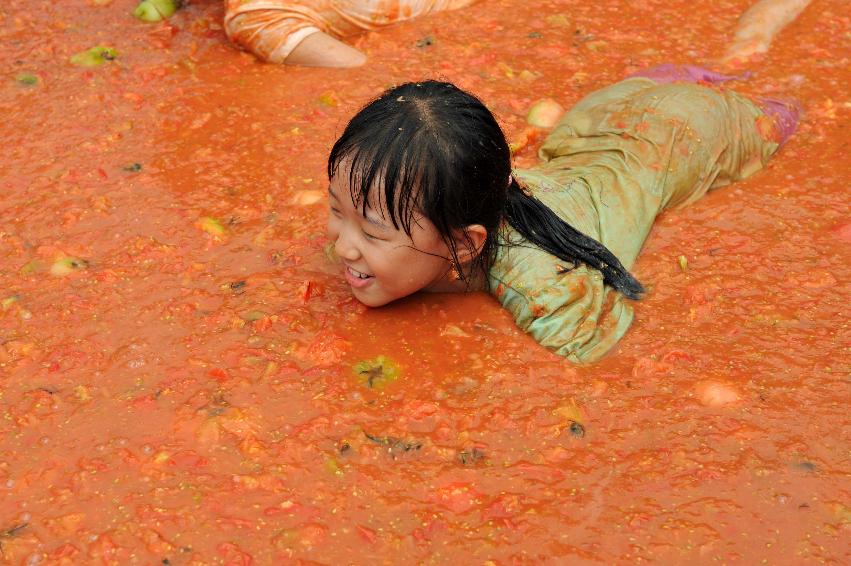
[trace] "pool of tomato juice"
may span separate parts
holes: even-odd
[[[660,218],[634,271],[650,291],[636,307],[636,323],[610,357],[588,367],[575,367],[535,345],[487,295],[418,296],[372,311],[354,303],[338,268],[323,253],[327,151],[354,111],[390,84],[433,76],[454,81],[486,100],[512,139],[525,138],[525,112],[538,97],[554,97],[568,107],[586,93],[647,65],[665,62],[708,64],[721,54],[746,1],[491,1],[361,36],[353,43],[369,55],[369,65],[349,71],[263,65],[229,45],[221,29],[221,1],[193,1],[164,24],[145,24],[130,16],[135,0],[7,0],[0,8],[0,135],[4,141],[0,179],[0,562],[12,564],[355,564],[724,563],[841,563],[849,559],[848,291],[851,229],[848,213],[849,17],[840,0],[824,0],[784,31],[739,88],[749,93],[794,95],[807,112],[798,133],[762,173]],[[117,56],[97,67],[75,67],[68,57],[96,45],[113,47]],[[383,355],[396,380],[367,380],[352,367]],[[531,136],[516,165],[530,166],[543,136]]]

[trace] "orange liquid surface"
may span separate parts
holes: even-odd
[[[712,64],[721,54],[747,1],[484,1],[464,10],[422,18],[352,40],[369,58],[368,66],[348,71],[267,66],[230,47],[221,29],[221,1],[194,0],[165,23],[147,25],[130,16],[136,1],[4,0],[0,9],[0,261],[0,564],[634,564],[761,564],[848,563],[851,514],[849,475],[849,167],[848,142],[851,17],[843,0],[820,0],[780,34],[749,80],[734,87],[751,94],[795,96],[806,109],[800,129],[763,172],[659,218],[634,272],[649,289],[628,335],[609,357],[589,367],[574,367],[535,344],[487,294],[418,296],[371,311],[353,302],[341,272],[323,253],[327,152],[351,115],[388,85],[429,77],[449,79],[477,94],[495,111],[511,140],[524,134],[526,110],[540,97],[553,97],[568,107],[586,93],[653,63]],[[398,367],[397,380],[369,382],[352,367],[382,355]],[[118,57],[91,69],[73,66],[68,57],[98,44],[115,48]],[[517,166],[533,165],[540,137],[519,153]]]

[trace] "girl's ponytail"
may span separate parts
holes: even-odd
[[[530,194],[526,193],[512,176],[508,189],[505,216],[511,226],[524,238],[532,244],[565,261],[573,263],[581,262],[600,271],[603,275],[605,282],[628,298],[637,300],[645,290],[637,279],[625,269],[615,255],[599,242],[583,234],[558,217],[553,211],[542,202]]]

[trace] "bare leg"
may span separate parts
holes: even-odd
[[[691,65],[681,65],[664,64],[642,70],[626,78],[641,77],[650,79],[659,85],[674,82],[700,83],[710,86],[718,85],[730,80],[747,78],[749,73],[739,76],[724,75],[707,69]],[[753,97],[753,101],[770,120],[776,134],[776,140],[780,145],[784,144],[796,129],[801,113],[801,107],[796,101],[789,99],[762,97]]]
[[[728,67],[735,67],[750,60],[755,55],[767,52],[773,39],[779,31],[796,19],[812,0],[758,0],[740,17],[734,40],[719,63]],[[691,65],[673,65],[667,64],[640,71],[632,76],[648,78],[658,83],[681,82],[699,82],[712,85],[716,85],[729,80],[747,78],[749,72],[739,76],[722,74]],[[796,128],[801,112],[800,106],[796,101],[776,98],[754,98],[754,102],[770,120],[776,133],[776,141],[782,145],[786,142]]]
[[[810,4],[811,0],[758,0],[740,17],[733,41],[729,46],[721,61],[727,64],[740,64],[748,61],[753,56],[767,52],[774,37],[787,25],[796,19],[801,12]]]

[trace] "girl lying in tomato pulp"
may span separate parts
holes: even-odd
[[[375,308],[419,291],[486,291],[492,294],[539,343],[575,362],[591,362],[601,357],[625,334],[634,316],[630,300],[639,299],[644,288],[629,272],[657,215],[665,209],[691,203],[709,191],[758,172],[789,137],[797,124],[797,106],[777,100],[753,100],[717,86],[733,78],[696,67],[663,65],[587,95],[562,118],[540,149],[541,164],[529,169],[512,171],[508,143],[492,114],[478,99],[448,83],[432,81],[404,84],[387,91],[355,115],[331,150],[328,164],[330,209],[328,232],[355,298]]]

